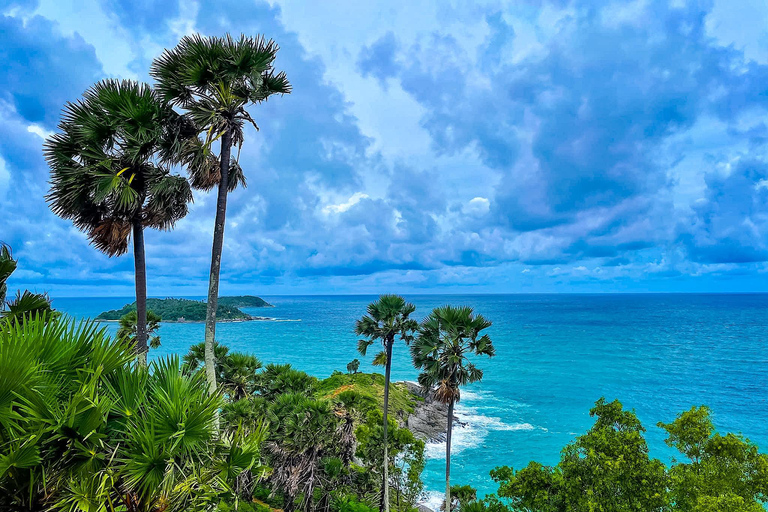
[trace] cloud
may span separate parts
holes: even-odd
[[[131,257],[108,259],[88,246],[86,238],[68,223],[53,216],[45,205],[47,170],[41,154],[42,140],[54,130],[62,106],[103,75],[145,78],[150,60],[184,33],[268,35],[280,44],[276,67],[286,72],[295,90],[251,109],[261,131],[248,129],[240,158],[249,186],[230,195],[221,291],[375,292],[382,290],[537,291],[623,289],[704,289],[729,283],[735,289],[756,289],[767,283],[766,93],[768,67],[760,59],[759,47],[733,31],[741,19],[751,34],[768,34],[744,9],[724,10],[720,2],[638,2],[545,1],[522,5],[387,2],[303,11],[281,3],[200,0],[194,3],[100,0],[92,5],[100,29],[94,29],[75,4],[18,2],[0,18],[0,59],[0,195],[14,199],[0,202],[0,238],[13,244],[25,270],[17,282],[70,294],[85,290],[130,295],[132,286]],[[146,233],[150,294],[202,294],[206,285],[215,202],[213,194],[196,193],[191,213],[171,231]],[[331,36],[316,20],[338,19],[337,10],[347,11],[350,27]]]
[[[730,166],[730,172],[725,176],[716,172],[711,173],[706,179],[707,187],[705,196],[693,206],[694,214],[688,224],[682,227],[681,240],[693,260],[705,263],[748,263],[768,261],[768,189],[765,185],[768,174],[768,164],[762,161],[744,160]]]
[[[0,99],[10,105],[22,117],[31,123],[41,124],[50,129],[55,125],[60,110],[65,102],[76,99],[87,87],[101,76],[101,66],[92,47],[76,34],[71,37],[62,36],[53,22],[37,15],[25,20],[20,17],[0,15]]]

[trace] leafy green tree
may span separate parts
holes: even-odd
[[[418,327],[418,323],[409,317],[415,310],[415,306],[396,295],[381,295],[378,300],[368,305],[367,314],[357,321],[355,329],[356,334],[363,337],[358,343],[358,350],[364,357],[368,349],[376,340],[380,340],[384,347],[384,351],[377,355],[376,359],[385,364],[384,402],[383,407],[383,446],[384,450],[382,482],[382,509],[389,512],[389,483],[388,474],[389,468],[388,445],[387,441],[389,397],[392,351],[396,337],[408,344],[412,341],[414,332]]]
[[[581,512],[595,511],[604,512],[640,512],[667,511],[670,505],[667,489],[667,478],[664,465],[658,460],[650,458],[644,435],[645,430],[633,412],[624,410],[619,401],[607,402],[601,398],[591,410],[589,414],[597,419],[589,431],[564,448],[558,465],[552,468],[532,461],[526,468],[516,471],[508,467],[497,468],[491,472],[492,478],[500,483],[498,495],[511,501],[511,511],[564,512],[568,511]]]
[[[347,371],[352,374],[356,374],[358,371],[360,366],[360,362],[359,359],[354,359],[349,363],[347,365]]]
[[[388,477],[390,486],[395,490],[393,502],[398,510],[411,510],[422,495],[424,486],[420,476],[425,466],[424,441],[416,438],[408,428],[400,428],[390,416],[388,420]],[[378,491],[379,500],[383,490],[379,483],[379,477],[383,473],[384,455],[382,413],[379,409],[372,409],[367,413],[366,421],[357,428],[356,435],[359,442],[355,453],[364,466],[366,476],[365,480],[371,479],[370,485],[363,481],[358,489],[361,495],[368,496]]]
[[[195,372],[202,369],[205,361],[205,343],[202,342],[191,346],[188,352],[183,358],[184,368],[189,372]],[[215,341],[214,348],[215,357],[214,360],[214,366],[217,376],[217,382],[223,378],[223,365],[229,353],[229,348]]]
[[[451,510],[459,510],[464,511],[469,504],[477,501],[477,489],[474,488],[468,485],[451,485]],[[445,502],[441,505],[441,510],[445,510]]]
[[[51,188],[47,198],[51,210],[62,218],[72,220],[75,226],[86,233],[92,245],[110,257],[124,254],[128,251],[129,239],[133,239],[137,309],[136,351],[140,361],[146,362],[147,341],[146,318],[147,300],[144,228],[169,229],[187,213],[187,203],[192,200],[191,190],[185,178],[171,174],[168,165],[183,140],[189,136],[189,124],[148,85],[134,81],[102,80],[86,91],[80,101],[67,104],[64,108],[58,132],[45,142],[45,153],[51,172]]]
[[[694,407],[680,414],[672,423],[658,423],[668,433],[667,444],[677,449],[689,460],[685,463],[676,463],[669,469],[671,497],[676,509],[683,512],[726,511],[763,511],[762,503],[768,500],[768,455],[759,453],[757,446],[742,437],[732,434],[721,435],[715,432],[708,407]]]
[[[494,356],[495,350],[491,340],[483,331],[493,324],[468,307],[441,306],[435,309],[421,324],[417,338],[411,347],[414,366],[421,371],[417,381],[426,389],[433,391],[438,401],[448,404],[446,451],[446,511],[450,512],[451,501],[450,486],[450,459],[453,416],[455,403],[460,400],[460,388],[468,384],[480,381],[484,373],[471,362],[469,356]]]
[[[206,349],[205,358],[207,379],[212,390],[216,389],[216,374],[214,366],[214,346],[219,283],[228,193],[245,180],[238,158],[243,141],[245,122],[258,127],[246,109],[251,105],[265,101],[274,94],[288,94],[291,89],[284,72],[276,73],[273,64],[279,47],[271,40],[267,41],[262,37],[242,37],[236,41],[229,35],[222,37],[184,36],[175,48],[165,51],[153,62],[150,73],[156,79],[158,89],[164,99],[186,110],[204,141],[197,138],[179,151],[178,160],[186,165],[194,188],[209,190],[218,186],[218,191],[207,304],[205,336]],[[210,149],[215,141],[220,141],[220,150],[218,156]],[[231,158],[232,146],[238,147],[238,157]]]
[[[134,346],[136,342],[137,330],[137,318],[138,316],[136,311],[131,311],[119,319],[119,328],[117,332],[117,337],[126,339]],[[160,347],[160,337],[157,333],[160,327],[161,318],[152,311],[150,309],[147,313],[146,331],[148,339],[148,343],[149,347],[155,349]]]

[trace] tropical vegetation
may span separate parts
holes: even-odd
[[[205,339],[206,376],[212,391],[216,389],[214,365],[214,348],[220,273],[228,193],[240,185],[245,186],[245,177],[239,162],[240,150],[244,141],[246,123],[259,128],[246,107],[264,102],[272,95],[290,93],[291,88],[284,72],[275,72],[274,63],[278,49],[276,42],[260,37],[205,37],[198,34],[184,37],[175,48],[163,52],[152,64],[150,74],[155,78],[160,96],[166,101],[184,110],[199,136],[189,139],[176,155],[176,159],[187,168],[193,188],[207,191],[217,187],[217,202],[207,300]],[[214,152],[212,145],[219,141],[219,154]],[[233,159],[231,151],[234,146],[239,150]]]
[[[142,361],[146,362],[147,340],[146,324],[147,294],[144,228],[168,229],[187,214],[187,205],[192,199],[190,186],[184,177],[171,174],[169,164],[185,138],[189,137],[189,124],[148,85],[134,81],[102,80],[85,92],[82,99],[64,107],[58,132],[45,141],[45,153],[51,172],[51,188],[47,198],[52,211],[86,233],[92,245],[109,256],[120,256],[128,251],[129,239],[133,238],[137,316],[136,351]]]
[[[205,302],[197,300],[172,298],[159,299],[150,297],[146,302],[148,309],[153,311],[165,321],[187,321],[196,322],[205,321],[207,306]],[[238,307],[269,307],[267,306],[236,306],[232,304],[244,303],[254,303],[254,301],[244,301],[239,296],[225,299],[237,299],[232,301],[228,300],[221,300],[217,307],[217,318],[225,320],[247,320],[252,317],[242,311]],[[136,311],[136,303],[127,304],[119,309],[101,312],[96,318],[100,320],[117,320],[130,313]],[[262,302],[259,297],[252,297]]]
[[[723,436],[714,430],[709,409],[705,407],[694,407],[678,415],[674,421],[657,425],[667,432],[667,443],[680,452],[680,460],[674,459],[670,467],[651,456],[644,436],[645,429],[632,411],[625,410],[620,402],[600,399],[589,413],[596,419],[593,427],[563,449],[558,465],[548,466],[533,462],[519,470],[504,466],[491,471],[491,476],[499,485],[498,492],[479,501],[472,501],[459,506],[463,512],[585,512],[589,511],[656,512],[762,512],[768,500],[768,454],[760,453],[756,445],[741,436],[730,433]]]
[[[166,510],[201,510],[214,508],[221,501],[237,501],[238,480],[245,471],[259,476],[265,470],[260,463],[260,448],[266,436],[265,424],[252,424],[218,436],[214,427],[215,411],[224,404],[221,395],[209,393],[203,375],[183,373],[178,357],[159,359],[148,367],[137,363],[132,344],[126,339],[111,339],[91,321],[75,323],[71,320],[47,321],[41,316],[21,324],[14,324],[0,330],[0,455],[0,506],[22,510],[110,511],[115,510],[158,512]]]
[[[11,246],[0,242],[0,319],[12,324],[22,323],[27,319],[42,316],[46,318],[53,318],[56,314],[53,310],[50,300],[46,294],[35,293],[28,290],[18,291],[13,299],[7,301],[8,280],[17,268],[18,261],[13,257]]]
[[[443,306],[434,309],[420,325],[418,336],[411,347],[414,366],[421,370],[418,381],[426,390],[432,390],[436,399],[448,405],[446,440],[446,477],[445,510],[450,512],[451,508],[450,464],[452,431],[455,403],[460,400],[461,387],[481,380],[484,372],[471,361],[470,356],[495,356],[495,350],[490,337],[482,332],[491,326],[491,322],[468,307]]]
[[[409,317],[415,310],[415,306],[396,295],[382,295],[378,300],[370,304],[367,309],[367,314],[357,321],[355,329],[356,334],[363,337],[358,341],[358,350],[361,355],[365,356],[369,347],[377,340],[383,344],[384,350],[375,356],[374,363],[385,365],[385,383],[382,422],[383,434],[382,438],[383,450],[383,493],[381,499],[381,508],[388,512],[390,504],[389,495],[389,481],[388,472],[389,466],[388,421],[389,391],[391,370],[392,352],[395,340],[399,339],[407,344],[411,342],[418,323]]]

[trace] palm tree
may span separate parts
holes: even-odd
[[[87,234],[92,244],[110,257],[124,254],[128,251],[129,238],[133,238],[137,316],[136,350],[140,361],[146,362],[147,340],[146,317],[146,276],[143,228],[169,229],[187,213],[187,203],[192,200],[190,186],[183,177],[171,175],[167,165],[189,133],[189,124],[148,85],[133,81],[103,80],[87,90],[80,101],[66,104],[59,127],[60,131],[45,142],[45,155],[51,170],[51,189],[46,198],[54,214],[73,221],[74,225]]]
[[[451,440],[454,406],[460,399],[460,387],[481,380],[484,373],[470,361],[468,356],[472,354],[494,356],[495,352],[491,339],[480,332],[491,326],[491,322],[480,315],[475,315],[471,307],[442,306],[434,309],[430,315],[422,322],[416,341],[410,346],[415,367],[423,371],[417,379],[424,389],[433,391],[436,399],[448,405],[446,448],[446,512],[450,512],[451,503],[450,490],[450,460]]]
[[[271,40],[241,36],[238,41],[229,36],[222,37],[184,36],[175,48],[166,51],[153,62],[150,73],[157,81],[157,86],[164,99],[186,110],[204,139],[195,138],[177,155],[179,162],[186,164],[193,187],[207,191],[218,186],[217,204],[209,281],[205,335],[205,362],[207,379],[212,390],[216,389],[216,379],[214,346],[220,272],[228,193],[239,184],[245,185],[245,179],[238,160],[244,137],[244,126],[246,122],[258,127],[246,109],[249,105],[266,101],[272,94],[288,94],[291,89],[284,72],[276,73],[272,65],[279,47]],[[212,152],[211,145],[220,138],[220,149],[218,157]],[[231,159],[232,146],[238,147],[238,156]]]
[[[263,365],[255,355],[243,353],[235,352],[229,354],[225,361],[223,362],[221,386],[224,389],[231,401],[236,401],[246,397],[252,395],[256,386],[257,378],[257,372]]]
[[[134,309],[119,319],[119,328],[117,332],[117,337],[121,339],[126,338],[134,346],[136,342],[137,328],[137,313]],[[149,347],[155,349],[160,347],[160,337],[157,333],[160,327],[161,317],[149,309],[147,312],[146,329]]]
[[[413,334],[418,327],[418,323],[409,317],[415,310],[415,306],[405,301],[401,296],[393,295],[381,295],[377,301],[370,304],[367,309],[368,314],[356,322],[355,333],[365,338],[358,341],[358,350],[362,356],[366,355],[368,347],[373,344],[375,340],[381,340],[385,350],[381,352],[374,358],[374,362],[384,363],[385,367],[384,399],[383,410],[383,439],[384,451],[383,488],[381,508],[387,512],[389,511],[388,451],[387,438],[388,426],[387,422],[392,351],[397,336],[408,345],[413,339]]]

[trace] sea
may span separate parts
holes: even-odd
[[[626,408],[633,409],[644,425],[651,455],[669,463],[676,453],[664,443],[665,435],[656,423],[673,421],[676,415],[694,406],[708,405],[718,431],[740,433],[759,445],[762,452],[768,449],[768,294],[534,294],[526,295],[413,295],[405,297],[416,305],[418,320],[440,304],[469,305],[494,323],[487,331],[496,347],[496,357],[475,360],[484,373],[482,381],[464,388],[455,412],[464,426],[454,428],[452,451],[452,483],[472,485],[482,496],[498,490],[488,473],[501,464],[520,469],[533,460],[546,464],[556,464],[562,448],[593,425],[588,411],[600,397],[620,400]],[[275,308],[244,310],[251,314],[276,318],[272,320],[218,324],[216,338],[234,350],[252,352],[265,363],[288,363],[322,379],[336,370],[346,371],[346,364],[355,358],[362,360],[361,371],[381,371],[370,364],[374,350],[365,358],[356,353],[355,320],[361,317],[375,296],[262,296]],[[189,347],[204,340],[204,325],[197,323],[163,323],[160,329],[161,348],[150,351],[151,358],[186,353]],[[54,298],[54,307],[76,318],[94,317],[99,313],[132,302],[133,298]],[[444,488],[445,444],[431,443],[426,446],[427,464],[423,475],[429,504],[438,505]],[[417,372],[412,366],[408,347],[401,343],[394,348],[392,380],[416,380]],[[116,323],[105,323],[110,332],[117,331]]]

